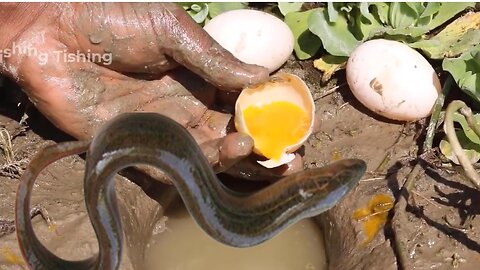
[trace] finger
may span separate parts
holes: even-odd
[[[253,140],[247,135],[239,133],[230,133],[224,137],[204,142],[199,145],[202,151],[209,162],[214,168],[217,173],[224,172],[236,163],[250,155],[253,148]],[[203,132],[191,131],[197,142],[203,138],[197,139],[203,136],[198,134]]]
[[[222,142],[219,148],[219,161],[215,169],[218,172],[223,172],[227,170],[235,164],[241,160],[248,156],[252,153],[254,143],[252,138],[246,134],[236,133],[231,133],[222,139]]]
[[[172,3],[88,3],[90,4],[75,5],[73,9],[64,11],[70,18],[66,23],[62,24],[60,37],[65,44],[74,49],[78,48],[82,51],[94,52],[98,54],[110,52],[112,57],[109,68],[123,72],[150,73],[160,73],[174,67],[177,61],[216,86],[228,90],[240,89],[248,85],[255,84],[268,80],[268,70],[259,66],[244,64],[214,41],[179,5]]]
[[[168,54],[177,62],[185,66],[208,81],[221,88],[226,89],[240,89],[248,85],[256,84],[268,80],[268,69],[259,66],[246,64],[238,60],[229,52],[222,47],[199,26],[180,6],[171,3],[153,4],[149,9],[154,22],[153,26],[157,33],[162,33],[164,39],[162,44]]]

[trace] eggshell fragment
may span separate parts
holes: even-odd
[[[376,39],[364,43],[356,48],[351,54],[347,63],[346,74],[349,86],[356,98],[369,109],[383,116],[394,120],[409,121],[414,121],[429,116],[441,89],[439,79],[430,63],[418,52],[402,43],[390,40]]]
[[[275,71],[285,63],[293,51],[294,41],[293,35],[289,27],[281,20],[272,15],[261,11],[243,9],[239,10],[234,10],[225,12],[215,17],[206,24],[204,28],[216,41],[237,58],[242,61],[249,64],[254,64],[266,67],[271,72]]]
[[[305,112],[308,119],[308,126],[303,136],[294,143],[285,147],[279,160],[269,159],[265,161],[258,161],[258,163],[267,168],[273,168],[287,163],[293,160],[295,156],[292,152],[300,148],[310,135],[313,129],[315,112],[315,105],[311,94],[305,83],[298,77],[292,74],[284,73],[274,75],[269,82],[245,89],[241,93],[236,101],[235,110],[235,126],[238,131],[252,136],[251,130],[249,130],[245,121],[244,110],[251,106],[255,106],[259,107],[276,102],[286,101],[297,106]],[[253,151],[259,155],[263,155],[262,150],[255,144]],[[278,116],[281,125],[283,125],[281,116]],[[289,130],[284,130],[284,132],[289,132]]]

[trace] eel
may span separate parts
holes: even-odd
[[[248,194],[236,192],[225,187],[219,180],[196,142],[186,129],[168,117],[151,113],[126,113],[118,116],[103,125],[91,141],[66,142],[48,146],[39,152],[32,160],[23,175],[17,191],[16,204],[16,232],[22,254],[30,268],[39,270],[76,269],[119,269],[123,241],[122,226],[116,199],[113,176],[122,169],[133,165],[142,164],[152,165],[162,170],[173,182],[189,212],[201,228],[215,240],[233,247],[250,247],[261,243],[271,238],[287,227],[301,219],[314,216],[326,211],[339,202],[349,191],[355,187],[366,171],[366,163],[359,159],[344,159],[320,168],[310,169],[287,176],[261,190]],[[99,243],[99,253],[83,261],[70,261],[59,258],[42,245],[33,231],[30,213],[30,198],[35,179],[46,166],[63,157],[87,152],[84,182],[84,194],[87,211]]]

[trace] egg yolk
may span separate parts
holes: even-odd
[[[266,157],[270,159],[279,160],[286,147],[298,143],[300,139],[304,137],[309,128],[310,118],[306,111],[297,105],[286,101],[278,101],[260,106],[249,106],[243,110],[244,121],[254,142],[256,148]]]
[[[353,219],[360,220],[363,224],[364,233],[366,237],[363,244],[367,244],[372,241],[377,233],[382,229],[386,222],[388,217],[388,213],[393,207],[394,202],[391,196],[384,194],[377,194],[368,202],[368,206],[357,209],[353,214]]]

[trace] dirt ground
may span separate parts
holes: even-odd
[[[291,59],[282,70],[298,75],[308,83],[315,100],[317,111],[316,115],[321,121],[320,133],[312,135],[302,150],[307,168],[322,166],[334,160],[345,158],[362,158],[368,163],[368,173],[353,192],[332,210],[316,218],[323,231],[330,269],[454,269],[477,269],[480,262],[480,218],[475,218],[468,224],[463,224],[468,218],[479,214],[480,194],[455,170],[440,169],[423,164],[407,208],[389,211],[385,226],[367,243],[362,220],[352,218],[354,211],[365,206],[376,194],[385,194],[397,201],[400,197],[400,190],[414,165],[424,138],[426,121],[408,124],[392,122],[374,115],[357,102],[351,94],[341,71],[329,85],[320,86],[320,72],[314,69],[310,61],[298,62]],[[83,204],[83,175],[84,161],[81,157],[76,156],[61,160],[44,171],[38,181],[34,191],[33,205],[42,206],[55,221],[55,226],[48,226],[40,216],[33,218],[36,233],[49,249],[66,259],[84,259],[97,252],[98,247]],[[11,136],[15,159],[14,165],[7,164],[4,154],[0,156],[0,219],[13,221],[15,192],[18,183],[19,169],[24,168],[31,157],[46,144],[71,139],[52,126],[30,105],[14,84],[4,80],[0,95],[0,126],[6,129]],[[129,180],[118,175],[117,185],[126,239],[126,255],[121,269],[142,269],[141,259],[145,249],[142,239],[148,239],[153,231],[162,226],[163,207],[167,207],[176,195],[174,189],[157,183],[152,184],[145,176],[129,174]],[[0,269],[24,269],[25,265],[20,255],[14,232],[0,235]],[[336,92],[325,95],[336,83],[339,87]],[[26,123],[18,123],[27,114]],[[391,222],[395,215],[395,227]],[[140,183],[141,188],[132,182]]]

